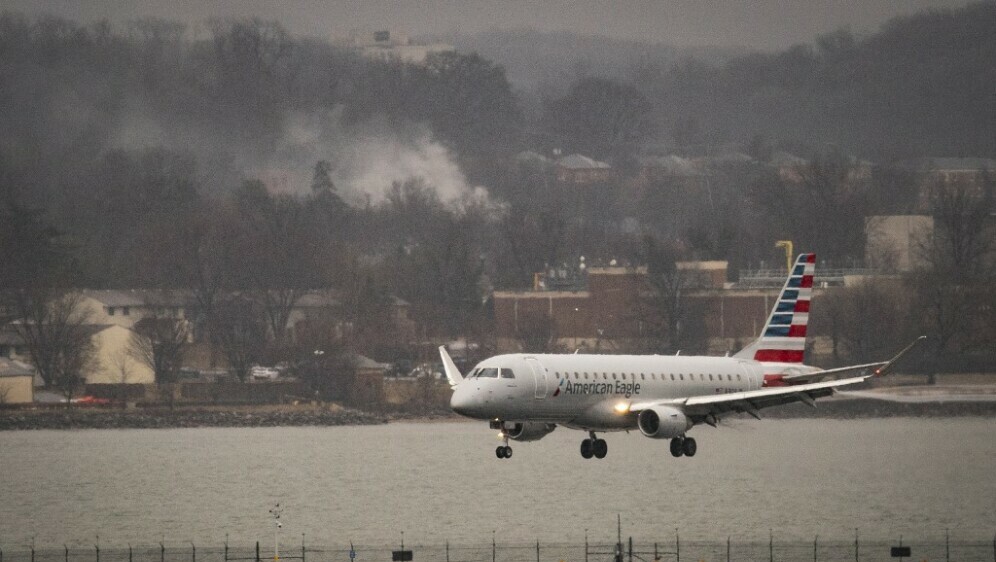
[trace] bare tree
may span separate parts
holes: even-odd
[[[644,327],[650,350],[671,353],[687,350],[704,350],[707,346],[703,312],[684,295],[691,287],[690,277],[677,267],[677,251],[648,236],[644,240],[643,260],[647,265],[647,293],[640,298],[637,313],[638,319]]]
[[[17,292],[14,303],[19,321],[12,324],[27,346],[32,362],[47,386],[58,389],[69,401],[96,365],[96,350],[92,338],[94,333],[89,325],[90,311],[82,305],[81,293],[36,288]]]
[[[135,360],[153,370],[156,384],[170,384],[176,382],[185,352],[189,345],[191,333],[188,321],[182,318],[169,306],[163,306],[153,298],[145,303],[152,313],[137,322],[134,327],[134,332],[128,344],[128,353]]]
[[[251,299],[236,295],[219,301],[216,305],[215,320],[211,329],[227,360],[230,372],[240,381],[246,382],[252,366],[260,361],[263,356],[267,340],[267,326],[260,305]]]

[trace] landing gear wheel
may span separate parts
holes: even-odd
[[[685,456],[689,457],[693,457],[696,453],[697,449],[697,445],[694,438],[685,438],[682,444],[682,449]]]
[[[607,442],[603,439],[598,439],[593,441],[593,445],[592,448],[594,456],[599,459],[603,459],[607,453]]]
[[[511,447],[506,445],[505,447],[504,445],[504,457],[507,459],[512,457],[513,452]]]
[[[670,440],[670,451],[673,457],[680,457],[684,454],[683,447],[683,440],[679,436]]]
[[[583,458],[588,459],[592,458],[594,453],[592,441],[591,439],[585,439],[581,442],[580,451]]]
[[[496,457],[500,459],[505,458],[505,447],[503,446],[498,446],[495,451]]]

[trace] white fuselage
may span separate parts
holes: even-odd
[[[573,428],[604,431],[636,428],[636,415],[628,415],[628,405],[637,402],[749,391],[762,388],[765,373],[771,374],[773,365],[742,358],[698,356],[540,354],[511,354],[492,357],[479,364],[455,387],[451,402],[454,411],[471,418],[510,421],[529,421],[555,423]]]

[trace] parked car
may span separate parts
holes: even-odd
[[[280,376],[280,372],[276,368],[256,365],[250,368],[250,377],[254,380],[275,380]]]

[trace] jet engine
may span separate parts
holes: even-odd
[[[519,422],[517,423],[509,424],[504,427],[505,434],[512,440],[525,442],[538,440],[550,433],[556,428],[555,424],[532,422]]]
[[[638,415],[637,422],[639,429],[645,436],[657,439],[669,439],[681,436],[694,425],[682,411],[676,408],[665,406],[655,406],[642,411]]]

